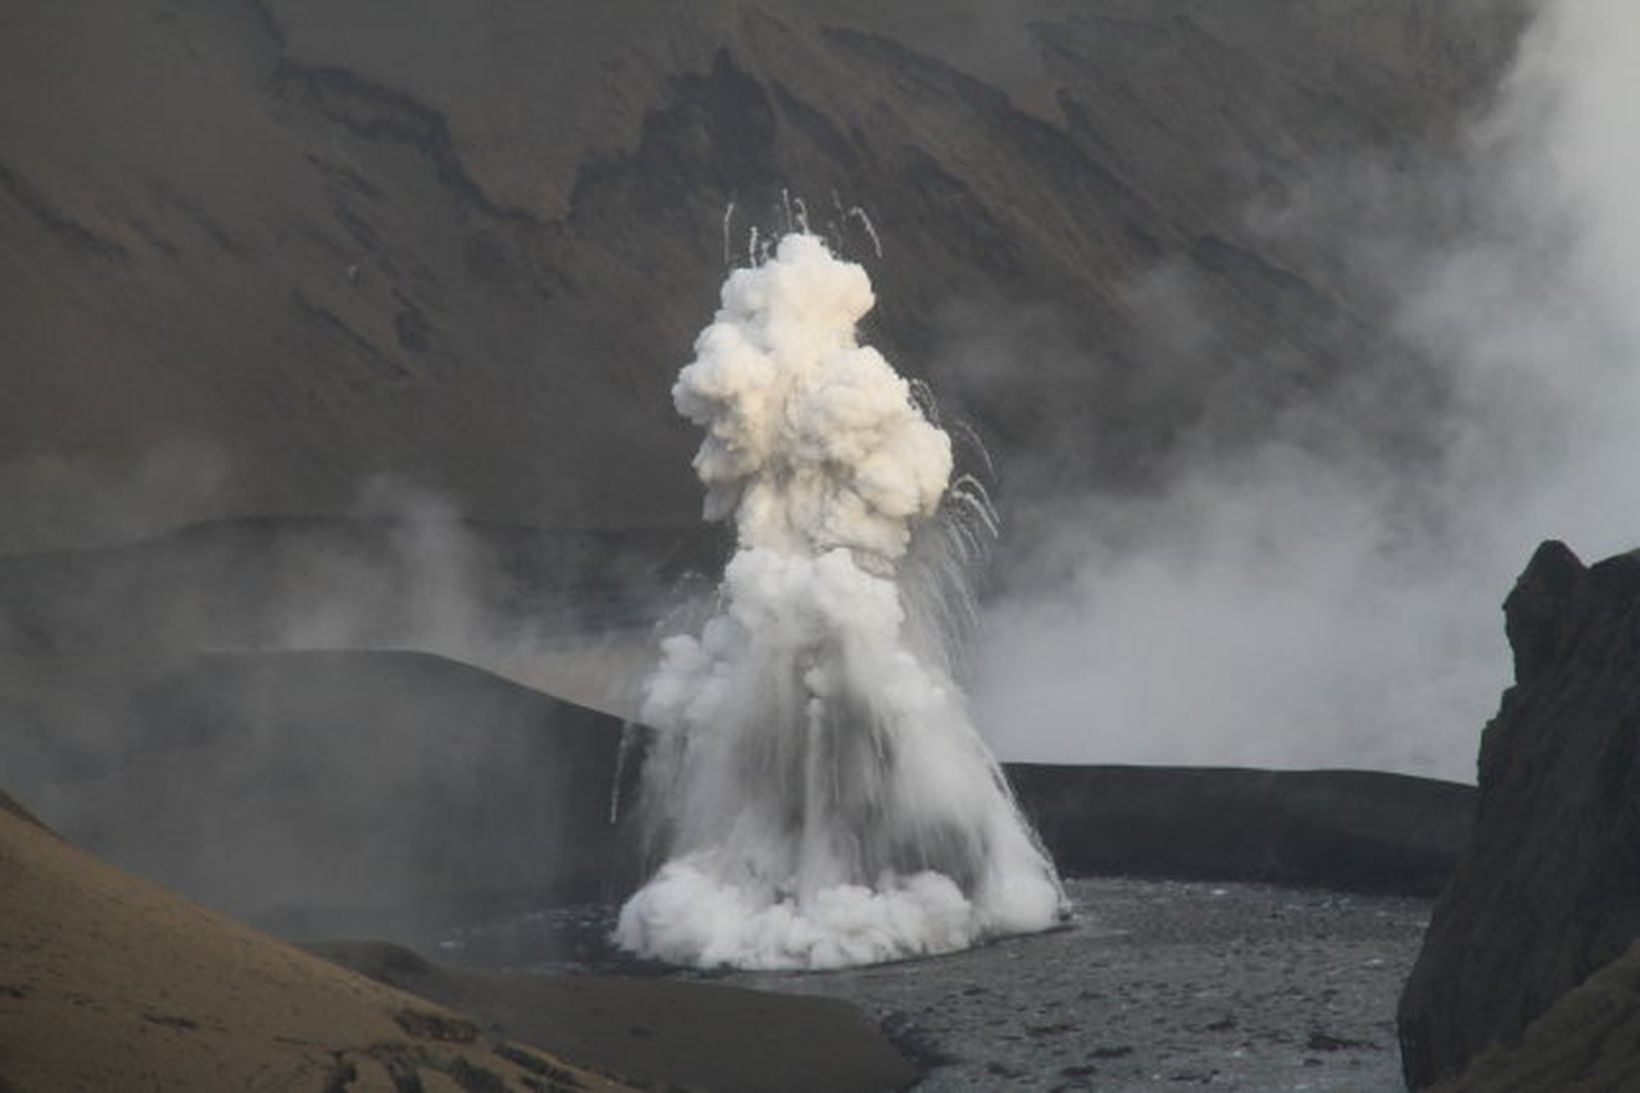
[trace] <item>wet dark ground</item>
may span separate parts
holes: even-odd
[[[1416,954],[1430,905],[1424,900],[1253,885],[1086,878],[1068,883],[1076,917],[1069,928],[938,958],[827,973],[703,973],[661,968],[621,957],[602,942],[612,914],[608,908],[583,908],[533,915],[443,939],[442,955],[457,962],[530,971],[666,975],[719,980],[760,989],[843,998],[870,1012],[926,1072],[919,1090],[1122,1090],[1201,1086],[1256,1091],[1385,1091],[1402,1089],[1393,1020],[1396,996]]]
[[[929,962],[824,975],[736,977],[764,988],[844,996],[878,1015],[901,1042],[931,1057],[924,1090],[1129,1088],[1197,1085],[1250,1090],[1399,1090],[1401,1086],[1393,1022],[1396,995],[1415,954],[1428,911],[1424,901],[1360,897],[1248,885],[1089,880],[1070,884],[1079,922],[1073,930],[1007,942]]]

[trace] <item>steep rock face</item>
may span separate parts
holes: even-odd
[[[960,399],[1001,453],[1048,439],[1064,474],[1131,475],[1227,388],[1254,418],[1321,389],[1362,358],[1376,323],[1338,277],[1329,246],[1254,231],[1248,211],[1281,207],[1310,181],[1357,155],[1402,165],[1450,144],[1462,112],[1501,71],[1520,23],[1517,0],[1334,0],[1297,10],[1276,0],[1084,0],[1003,5],[725,0],[683,6],[638,0],[583,5],[295,0],[93,0],[77,5],[11,5],[0,24],[0,319],[9,347],[0,369],[0,501],[39,492],[59,511],[71,501],[52,473],[65,466],[95,475],[157,450],[200,494],[180,505],[174,482],[158,482],[169,522],[212,515],[337,512],[361,479],[386,470],[447,493],[471,516],[551,526],[690,525],[699,502],[687,460],[697,438],[667,405],[671,379],[712,307],[728,253],[745,254],[750,228],[777,229],[787,188],[884,286],[873,333],[911,371]],[[1171,344],[1176,325],[1147,312],[1145,286],[1163,273],[1216,335],[1211,362]],[[884,244],[881,259],[848,206],[868,208]],[[7,538],[46,535],[43,519],[0,528]]]
[[[1438,1085],[1439,1093],[1540,1093],[1548,1089],[1563,1093],[1622,1093],[1640,1083],[1640,947],[1640,942],[1554,1003],[1547,1013],[1529,1025],[1520,1044],[1509,1048],[1495,1044],[1478,1055],[1459,1078]]]
[[[1514,649],[1517,684],[1504,693],[1500,711],[1485,731],[1479,761],[1479,802],[1472,838],[1454,878],[1435,909],[1423,950],[1403,994],[1399,1017],[1405,1073],[1415,1088],[1455,1072],[1490,1042],[1512,1043],[1561,996],[1624,951],[1640,932],[1640,554],[1621,555],[1587,568],[1561,543],[1541,545],[1505,603],[1508,636]]]

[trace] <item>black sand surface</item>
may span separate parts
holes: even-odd
[[[914,1081],[918,1073],[877,1025],[846,998],[800,997],[748,989],[742,986],[653,977],[515,974],[433,963],[404,948],[368,942],[331,942],[308,946],[309,951],[391,985],[464,1011],[513,1038],[541,1045],[562,1056],[614,1070],[634,1080],[728,1093],[767,1091],[883,1091],[901,1088]]]
[[[1417,899],[1353,896],[1251,885],[1078,879],[1070,884],[1079,922],[1072,930],[1010,941],[933,961],[826,975],[741,977],[736,980],[770,989],[848,998],[885,1021],[929,1066],[925,1090],[1064,1089],[1124,1090],[1200,1086],[1264,1093],[1291,1090],[1373,1093],[1401,1089],[1393,1002],[1427,920],[1428,903]]]
[[[1428,900],[1252,885],[1124,879],[1083,879],[1069,882],[1076,920],[1066,929],[999,942],[948,956],[843,971],[814,973],[702,973],[635,964],[601,943],[610,909],[590,908],[474,927],[445,942],[447,958],[512,969],[511,976],[643,973],[849,1001],[877,1020],[924,1072],[919,1090],[1072,1089],[1121,1090],[1204,1086],[1261,1093],[1289,1090],[1371,1093],[1402,1089],[1393,1004],[1428,918]],[[435,994],[478,1012],[487,1005],[458,994]],[[587,1060],[622,1060],[619,1042]],[[413,986],[417,978],[388,975],[387,981]],[[369,961],[348,961],[369,972]]]

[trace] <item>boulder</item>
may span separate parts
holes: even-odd
[[[1516,1045],[1529,1024],[1595,971],[1619,956],[1640,933],[1640,554],[1624,554],[1587,568],[1564,544],[1549,541],[1539,548],[1505,603],[1507,632],[1515,654],[1516,679],[1484,733],[1479,760],[1479,797],[1473,833],[1451,883],[1439,899],[1420,955],[1400,1000],[1399,1027],[1406,1079],[1416,1089],[1458,1072],[1489,1043]]]

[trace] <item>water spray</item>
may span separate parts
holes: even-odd
[[[747,268],[734,270],[723,285],[721,307],[672,390],[677,409],[707,432],[693,463],[706,489],[705,516],[734,521],[738,546],[719,587],[720,609],[695,633],[670,637],[646,686],[641,717],[657,733],[644,773],[645,810],[664,863],[621,910],[614,940],[637,953],[682,965],[823,969],[952,951],[987,938],[1046,929],[1065,914],[1063,889],[993,758],[970,722],[952,671],[952,648],[974,615],[963,558],[987,548],[996,518],[978,481],[953,477],[952,441],[932,420],[931,402],[855,336],[856,325],[875,303],[868,276],[804,230],[761,241],[753,231]],[[794,206],[791,220],[806,226],[807,212]]]

